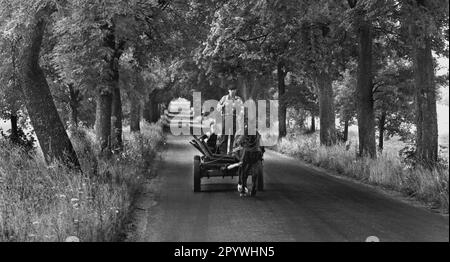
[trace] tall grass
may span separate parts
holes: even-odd
[[[142,134],[137,135],[125,134],[123,154],[114,156],[111,160],[98,160],[96,156],[98,152],[93,133],[91,129],[79,129],[71,131],[71,139],[81,163],[83,172],[76,172],[56,162],[49,166],[45,164],[39,154],[29,154],[5,141],[0,141],[0,241],[64,241],[69,237],[75,237],[81,241],[114,241],[118,239],[134,198],[147,176],[151,175],[150,171],[157,148],[163,138],[161,125],[144,125]]]
[[[339,144],[329,147],[321,146],[315,134],[309,135],[302,135],[299,134],[286,137],[279,142],[276,148],[279,152],[293,156],[320,167],[336,171],[341,174],[357,179],[370,184],[378,185],[401,192],[408,196],[411,196],[433,207],[448,213],[449,203],[449,172],[448,167],[440,167],[433,170],[419,167],[413,169],[405,166],[400,160],[400,158],[390,153],[379,154],[378,158],[374,159],[357,157],[357,149],[348,145],[343,144]]]

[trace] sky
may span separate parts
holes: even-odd
[[[441,57],[437,59],[438,63],[438,69],[436,73],[437,76],[444,75],[448,73],[449,71],[449,59],[444,57]],[[449,101],[449,87],[448,85],[445,87],[441,87],[439,91],[440,91],[441,97],[442,100]],[[448,106],[447,109],[448,111]]]
[[[449,69],[449,59],[444,57],[441,57],[436,60],[438,60],[439,68],[437,72],[437,75],[443,75],[447,73],[448,73]]]

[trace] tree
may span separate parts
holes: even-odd
[[[13,143],[19,143],[19,125],[20,111],[23,105],[21,90],[18,62],[19,51],[21,43],[21,36],[12,32],[8,32],[2,36],[0,43],[0,59],[5,62],[0,67],[0,111],[0,115],[4,118],[10,119],[11,127],[9,137]]]
[[[241,83],[241,93],[245,99],[252,96],[265,93],[257,90],[257,78],[271,79],[272,72],[276,72],[278,98],[279,102],[278,118],[279,124],[279,138],[286,135],[286,104],[283,100],[286,87],[285,79],[290,67],[290,63],[287,52],[289,39],[289,25],[292,15],[288,7],[294,7],[293,1],[280,1],[276,3],[268,1],[255,1],[243,3],[239,1],[230,1],[218,7],[215,13],[205,46],[201,51],[198,59],[205,69],[208,76],[213,77],[217,74],[222,83],[229,81],[236,81]],[[269,89],[268,85],[261,85],[259,89]]]
[[[111,20],[106,15],[105,6],[98,2],[86,1],[77,1],[68,3],[64,7],[64,11],[54,24],[52,32],[56,39],[56,43],[51,58],[52,65],[57,72],[59,80],[64,85],[75,85],[77,89],[82,91],[89,96],[95,97],[96,105],[95,129],[98,142],[103,156],[109,157],[111,150],[111,124],[112,102],[112,87],[114,83],[110,77],[113,73],[111,69],[114,65],[113,50],[109,45],[115,45],[115,38],[108,30],[108,24]]]
[[[302,111],[308,111],[311,118],[311,123],[310,127],[309,132],[315,132],[315,117],[319,111],[319,107],[317,95],[314,91],[314,86],[311,82],[310,79],[290,73],[288,77],[288,82],[287,91],[284,100],[287,107],[295,110],[300,115]]]
[[[356,115],[356,103],[355,99],[356,95],[356,86],[355,69],[356,65],[351,64],[347,70],[343,74],[340,79],[335,82],[335,102],[337,111],[337,115],[341,126],[343,126],[342,135],[341,139],[345,142],[347,142],[349,137],[348,136],[349,126],[354,124],[354,119]]]
[[[348,3],[351,9],[353,9],[354,24],[355,24],[358,37],[358,62],[357,85],[357,115],[358,123],[359,145],[359,154],[362,156],[368,156],[372,158],[376,158],[375,127],[374,104],[372,93],[373,78],[372,65],[373,61],[372,56],[373,32],[372,17],[368,16],[368,9],[364,1],[359,0],[349,0]]]
[[[414,1],[409,1],[402,6],[405,18],[404,23],[408,25],[409,41],[411,44],[411,56],[413,63],[415,89],[416,123],[416,156],[419,161],[428,166],[434,166],[438,159],[438,133],[437,122],[436,99],[436,79],[434,71],[435,65],[432,54],[432,49],[439,53],[444,53],[448,58],[448,52],[441,52],[445,49],[442,43],[446,36],[448,42],[448,1],[439,1],[418,0]]]
[[[153,56],[163,49],[167,51],[171,49],[171,45],[166,45],[162,43],[171,37],[173,31],[165,30],[172,26],[170,16],[163,10],[170,8],[168,1],[119,1],[111,2],[82,0],[65,4],[65,10],[55,26],[55,34],[60,36],[57,43],[54,61],[62,74],[65,82],[74,83],[82,89],[93,88],[90,92],[95,94],[97,104],[96,109],[96,129],[97,139],[105,156],[109,157],[111,151],[120,151],[122,147],[122,102],[123,96],[120,84],[120,61],[125,50],[132,47],[137,49],[154,51]],[[151,56],[143,55],[141,61]]]
[[[373,93],[375,104],[376,117],[378,129],[378,150],[382,152],[384,145],[384,137],[390,137],[394,135],[398,135],[404,140],[410,139],[410,134],[411,124],[414,122],[413,117],[413,112],[410,108],[413,103],[413,93],[410,87],[412,86],[412,67],[410,61],[393,56],[389,56],[381,60],[380,67],[374,79]]]
[[[52,2],[42,1],[33,1],[25,4],[20,2],[15,3],[16,10],[15,14],[7,25],[13,27],[6,30],[18,30],[23,25],[21,33],[24,40],[24,44],[19,57],[19,69],[22,79],[21,83],[26,105],[31,121],[47,163],[49,163],[56,159],[62,160],[65,163],[77,168],[80,166],[75,152],[60,119],[56,108],[45,76],[39,64],[40,51],[46,27],[50,16],[56,9]],[[32,14],[27,24],[21,24],[24,22],[19,20],[25,13]]]
[[[143,85],[144,85],[141,75],[141,70],[136,62],[133,58],[133,50],[130,48],[124,52],[123,58],[120,62],[120,73],[121,77],[119,83],[120,83],[120,87],[124,92],[129,102],[129,108],[130,132],[140,132],[141,108],[141,100],[140,98],[144,89]]]
[[[335,144],[337,139],[336,133],[335,120],[334,88],[333,83],[340,75],[344,70],[348,60],[353,55],[352,40],[352,35],[346,32],[343,14],[345,10],[343,3],[332,1],[319,1],[307,5],[305,15],[300,19],[299,24],[301,35],[297,47],[297,56],[299,61],[299,70],[303,71],[306,76],[311,79],[318,96],[319,105],[320,127],[320,138],[321,144],[329,146]]]
[[[277,66],[278,87],[279,105],[278,119],[279,123],[279,136],[280,138],[285,137],[287,133],[286,128],[286,112],[287,114],[286,104],[284,100],[285,95],[286,91],[285,79],[286,77],[287,71],[282,62],[280,62]]]

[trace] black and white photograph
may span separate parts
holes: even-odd
[[[290,243],[321,242],[449,242],[449,0],[0,0],[0,242],[141,242],[167,245],[153,248],[163,257],[207,259],[218,257],[275,257],[298,251]]]

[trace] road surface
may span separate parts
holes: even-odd
[[[264,164],[265,180],[265,191],[258,193],[256,197],[240,198],[236,190],[237,178],[220,178],[202,179],[202,193],[193,193],[193,156],[198,153],[188,142],[188,138],[169,136],[167,145],[158,168],[158,175],[152,180],[149,192],[142,196],[139,208],[142,212],[137,217],[136,228],[132,241],[271,241],[364,241],[371,236],[375,236],[381,241],[449,241],[449,218],[422,208],[413,206],[382,193],[368,186],[331,176],[308,166],[299,161],[270,151],[266,152]]]

